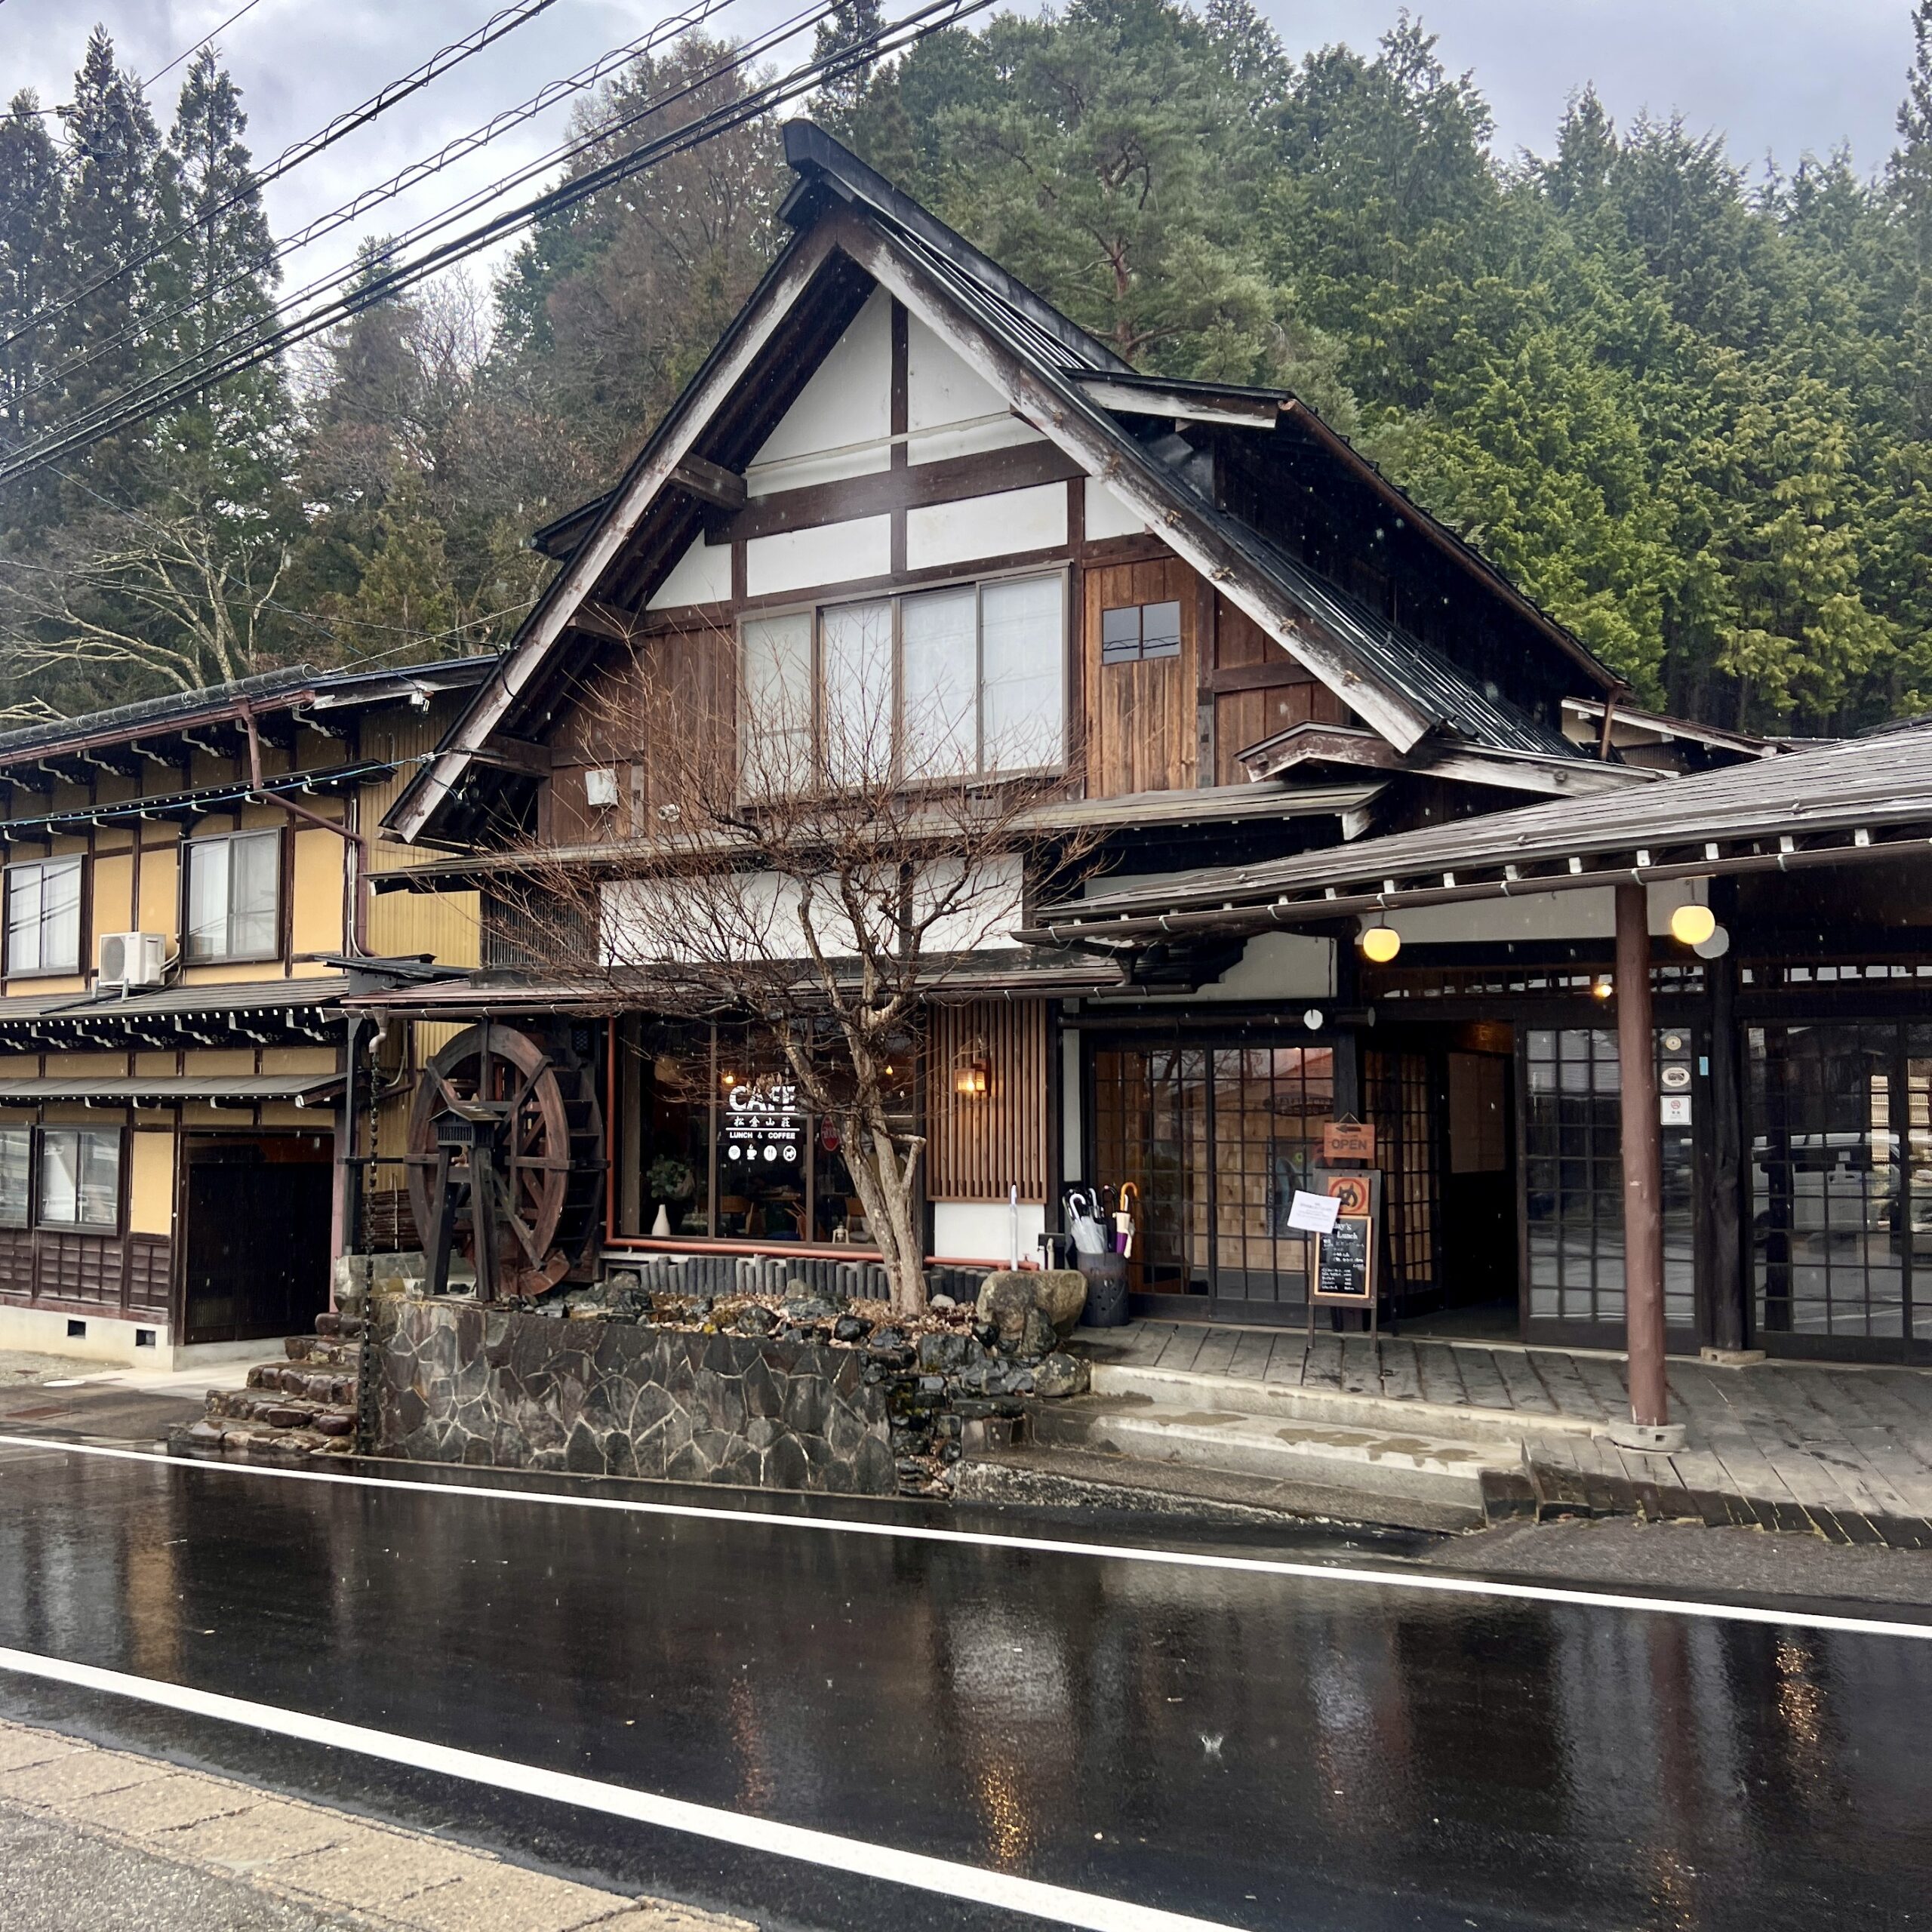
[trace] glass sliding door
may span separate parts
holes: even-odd
[[[1091,1055],[1093,1178],[1111,1189],[1131,1182],[1140,1190],[1140,1214],[1129,1284],[1136,1294],[1199,1296],[1232,1317],[1305,1306],[1308,1239],[1287,1226],[1293,1195],[1319,1161],[1321,1128],[1334,1113],[1333,1055],[1329,1047],[1137,1042],[1097,1044]]]
[[[1527,1029],[1523,1058],[1522,1171],[1529,1321],[1532,1328],[1588,1340],[1600,1332],[1603,1346],[1620,1346],[1625,1318],[1625,1258],[1620,1115],[1621,1086],[1616,1034],[1609,1029]],[[1664,1121],[1660,1128],[1666,1326],[1687,1337],[1695,1327],[1694,1123],[1691,1035],[1681,1028],[1658,1028],[1656,1038]]]
[[[1932,1086],[1932,1029],[1887,1022],[1768,1024],[1749,1029],[1750,1174],[1756,1319],[1760,1340],[1776,1349],[1785,1337],[1793,1352],[1901,1353],[1906,1343],[1915,1256],[1932,1251],[1932,1138],[1927,1121],[1927,1096]]]

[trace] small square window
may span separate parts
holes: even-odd
[[[136,1348],[155,1348],[157,1344],[157,1331],[152,1328],[136,1327],[134,1341]]]
[[[66,1324],[66,1338],[70,1339],[85,1339],[88,1332],[86,1320],[69,1318]]]
[[[1103,664],[1135,662],[1152,658],[1179,656],[1181,648],[1180,604],[1177,600],[1159,603],[1103,609],[1102,614],[1102,660]]]

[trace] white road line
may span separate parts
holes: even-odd
[[[192,1460],[88,1444],[0,1434],[0,1447],[14,1446],[162,1465],[173,1469],[583,1509],[1063,1555],[1354,1584],[1429,1595],[1536,1602],[1709,1619],[1840,1633],[1932,1640],[1932,1623],[1847,1616],[1371,1567],[1148,1548],[1018,1535],[509,1488],[466,1482],[426,1482],[404,1478]]]
[[[1223,1924],[838,1835],[798,1826],[174,1684],[0,1647],[0,1669],[272,1733],[402,1765],[870,1878],[878,1878],[1098,1932],[1238,1932]]]

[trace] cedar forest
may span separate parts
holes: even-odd
[[[1078,0],[941,34],[818,95],[816,118],[1143,370],[1290,388],[1515,578],[1656,706],[1723,726],[1793,734],[1844,731],[1932,708],[1932,0],[1919,0],[1894,153],[1870,174],[1841,153],[1749,168],[1678,119],[1627,118],[1584,87],[1540,156],[1495,153],[1478,78],[1447,72],[1423,25],[1404,16],[1367,52],[1334,45],[1294,63],[1246,0]],[[7,485],[0,503],[0,720],[20,723],[290,663],[397,662],[501,646],[544,579],[528,531],[608,485],[781,245],[775,211],[790,177],[768,118],[723,134],[547,220],[488,281],[460,271],[365,309],[328,334]],[[23,93],[0,125],[0,448],[11,450],[273,309],[281,271],[251,169],[243,100],[211,50],[191,62],[167,128],[97,29],[59,119]],[[577,118],[585,134],[717,65],[719,45],[694,37],[610,80]],[[687,118],[751,85],[742,69],[706,81],[666,112]],[[821,43],[868,32],[878,0],[844,0]],[[570,164],[586,171],[638,137],[632,128]],[[177,238],[128,274],[113,274],[156,234]],[[380,236],[363,244],[365,272],[386,259]]]

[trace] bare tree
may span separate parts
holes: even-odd
[[[175,690],[193,690],[245,677],[264,667],[278,586],[290,558],[287,546],[274,535],[239,534],[217,519],[183,509],[118,516],[103,528],[90,527],[67,556],[48,565],[11,557],[0,563],[0,598],[8,621],[5,641],[11,675],[105,673],[118,690],[141,672]]]
[[[742,703],[736,702],[737,638],[691,635],[644,643],[628,675],[608,675],[582,699],[581,743],[607,768],[629,768],[629,795],[614,806],[554,813],[552,838],[525,850],[509,907],[531,965],[606,989],[613,1004],[673,1015],[735,1016],[761,1034],[805,1108],[832,1122],[900,1314],[926,1306],[919,1174],[924,1137],[900,1109],[897,1075],[927,1002],[941,997],[1022,922],[1024,891],[1085,866],[1098,835],[1069,812],[1057,710],[1026,716],[1024,692],[1001,742],[989,742],[978,695],[941,688],[912,703],[893,675],[888,606],[871,605],[886,634],[865,635],[863,616],[823,644],[823,689],[814,693],[808,627],[804,663],[779,639],[747,639]]]

